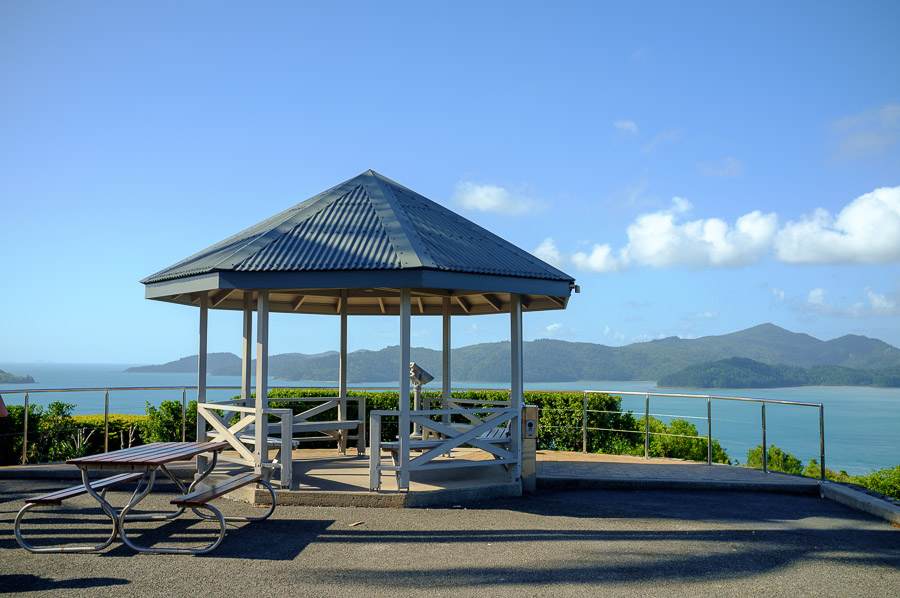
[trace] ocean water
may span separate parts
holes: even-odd
[[[810,387],[763,389],[702,389],[680,390],[657,388],[653,381],[593,381],[589,382],[527,383],[526,390],[605,391],[616,393],[661,393],[739,397],[824,404],[826,467],[858,474],[900,464],[900,390],[859,387]],[[25,389],[175,387],[196,385],[196,373],[124,373],[129,364],[36,364],[0,363],[0,369],[20,375],[30,374],[37,381],[33,384],[3,385],[0,390],[7,404],[23,404]],[[766,408],[766,442],[790,452],[806,464],[813,458],[819,459],[819,410],[815,407],[768,404]],[[763,442],[760,403],[711,400],[712,434],[735,461],[746,462],[748,451]],[[692,421],[701,435],[707,434],[707,402],[705,398],[650,397],[650,414],[665,421],[678,417]],[[110,413],[144,413],[147,402],[155,406],[164,400],[181,401],[182,388],[167,390],[110,391]],[[31,404],[46,405],[53,401],[73,403],[78,414],[104,413],[105,392],[101,391],[32,393],[29,397]],[[622,395],[622,407],[639,418],[644,417],[646,395]],[[306,381],[287,382],[269,379],[269,387],[336,387],[336,382]],[[239,376],[208,376],[208,386],[240,386]],[[209,400],[221,400],[235,396],[239,391],[209,389]],[[508,388],[504,384],[454,383],[454,388]],[[365,383],[350,385],[356,388],[395,387],[396,383]],[[185,394],[188,401],[196,397],[196,390],[188,389]],[[425,388],[440,389],[440,380],[435,380]]]

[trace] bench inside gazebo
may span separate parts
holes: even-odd
[[[398,490],[410,489],[410,476],[420,472],[502,465],[513,483],[521,481],[521,418],[523,394],[522,347],[523,312],[564,309],[575,286],[573,278],[446,208],[397,183],[369,170],[216,244],[143,280],[148,299],[199,307],[198,439],[214,438],[230,442],[231,460],[271,477],[276,473],[283,490],[294,488],[292,451],[302,442],[317,438],[333,438],[342,454],[352,442],[360,453],[365,450],[368,427],[369,489],[379,491],[384,473],[395,476]],[[367,423],[364,404],[358,403],[356,420],[349,417],[348,402],[360,400],[347,394],[347,333],[349,316],[399,316],[398,396],[410,396],[410,336],[412,315],[442,317],[441,409],[412,410],[408,400],[400,400],[397,411],[372,411]],[[330,314],[340,318],[338,397],[297,399],[305,408],[272,407],[268,391],[269,314],[273,313]],[[451,392],[451,317],[509,313],[511,363],[509,404],[469,406],[452,401]],[[228,402],[207,402],[207,330],[209,309],[243,311],[242,384],[240,398]],[[396,438],[382,442],[381,421],[396,417],[400,432]],[[479,449],[488,459],[445,458],[459,448]],[[256,359],[254,398],[251,367],[254,351]],[[255,351],[253,337],[253,312],[256,316]]]

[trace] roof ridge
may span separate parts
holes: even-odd
[[[372,174],[367,176],[374,182],[374,189],[363,183],[378,218],[391,244],[401,261],[402,267],[414,268],[418,267],[437,268],[437,263],[420,238],[416,230],[392,190],[393,182],[371,170]]]

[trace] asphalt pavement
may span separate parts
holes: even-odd
[[[664,490],[541,490],[536,495],[437,508],[279,507],[267,522],[232,524],[221,547],[207,556],[137,554],[118,542],[96,554],[32,554],[20,548],[13,537],[13,520],[25,498],[68,485],[62,480],[4,479],[0,481],[0,593],[48,596],[196,596],[200,595],[345,596],[617,596],[899,596],[900,592],[900,530],[882,520],[818,497],[764,492]],[[53,543],[65,536],[88,542],[96,538],[105,521],[92,499],[84,495],[30,517],[24,529],[33,542]],[[187,514],[169,523],[133,523],[134,534],[144,541],[178,546],[212,537],[214,526]],[[226,514],[254,514],[257,507],[221,499],[218,503]],[[160,492],[140,505],[156,513],[168,507],[167,498]],[[131,493],[110,492],[113,505],[124,505]]]

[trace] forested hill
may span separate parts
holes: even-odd
[[[900,387],[900,366],[870,370],[856,369],[830,365],[824,365],[805,368],[796,366],[764,364],[747,358],[734,357],[727,359],[690,366],[680,371],[663,377],[657,381],[658,386],[674,388],[768,388],[802,386],[855,386]]]
[[[20,376],[8,373],[0,369],[0,383],[8,384],[29,383],[35,383],[34,379],[30,375]]]
[[[618,347],[544,339],[524,343],[525,380],[529,382],[558,382],[584,380],[658,380],[692,365],[736,357],[743,357],[762,363],[801,367],[836,366],[869,370],[900,366],[900,350],[876,339],[851,335],[828,341],[822,341],[805,334],[792,333],[769,323],[736,333],[692,339],[670,338]],[[454,380],[472,382],[504,382],[509,380],[509,342],[474,344],[451,352]],[[338,353],[329,352],[313,355],[295,353],[270,356],[269,372],[273,378],[285,380],[336,380],[338,370]],[[352,382],[383,382],[397,380],[399,348],[395,346],[376,351],[361,350],[351,353],[348,359],[348,379]],[[222,375],[240,375],[240,359],[230,352],[209,355],[210,373]],[[441,375],[441,355],[439,351],[423,348],[411,348],[411,358],[432,374]],[[165,365],[133,368],[126,371],[196,371],[198,357],[192,356]]]

